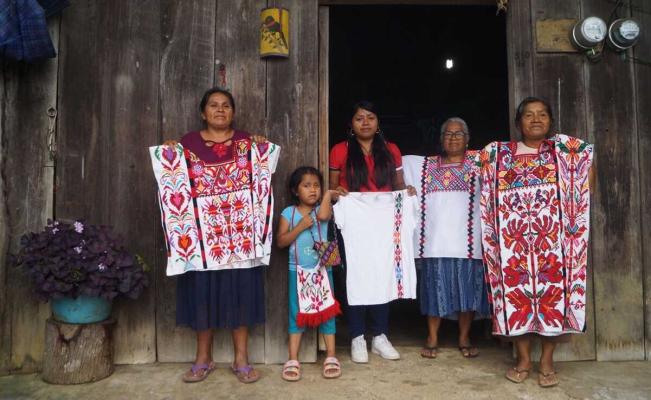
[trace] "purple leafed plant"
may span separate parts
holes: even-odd
[[[112,228],[107,226],[87,225],[82,220],[71,223],[48,220],[48,225],[41,232],[25,234],[21,239],[21,249],[13,258],[14,264],[21,267],[29,277],[34,286],[34,290],[38,298],[43,301],[64,297],[76,298],[81,295],[100,297],[111,300],[120,295],[133,299],[138,298],[142,291],[148,284],[148,279],[145,273],[146,266],[140,256],[130,254],[123,245],[121,239],[112,232]]]

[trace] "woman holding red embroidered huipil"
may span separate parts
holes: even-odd
[[[408,189],[411,195],[416,194],[413,187],[406,188],[403,176],[400,150],[395,144],[386,141],[380,129],[377,111],[373,103],[365,101],[354,104],[348,139],[335,145],[331,150],[329,160],[329,186],[343,195],[353,192],[387,192]],[[351,339],[351,358],[354,363],[368,363],[367,345],[364,336],[366,332],[366,318],[368,313],[371,319],[372,351],[384,358],[394,360],[399,359],[400,355],[387,338],[389,319],[389,302],[379,304],[362,300],[361,304],[348,306],[346,310]],[[350,271],[357,267],[348,259],[346,268]],[[347,288],[350,304],[350,281]]]
[[[267,147],[266,137],[251,135],[232,127],[235,110],[234,99],[230,92],[216,87],[205,92],[200,104],[201,116],[206,126],[203,130],[186,133],[180,140],[186,155],[194,202],[202,202],[197,212],[201,212],[201,228],[203,268],[206,268],[206,258],[218,265],[215,270],[203,270],[199,267],[173,273],[178,274],[176,320],[178,326],[190,326],[196,332],[197,346],[196,357],[192,367],[182,376],[185,382],[203,381],[215,367],[212,357],[213,331],[218,328],[231,329],[234,358],[231,369],[241,383],[251,383],[259,380],[260,374],[249,365],[247,347],[249,326],[264,323],[265,317],[263,262],[258,258],[252,258],[254,241],[248,213],[254,213],[246,196],[250,181],[255,178],[255,171],[251,172],[252,143]],[[277,159],[277,152],[269,158],[268,173],[273,173]],[[176,141],[165,141],[165,146],[176,146]]]
[[[405,180],[418,188],[420,203],[420,221],[415,238],[416,256],[420,265],[420,285],[419,296],[421,313],[426,316],[429,334],[425,344],[421,351],[421,357],[436,358],[438,353],[438,332],[442,318],[458,320],[459,330],[458,347],[463,357],[469,358],[476,357],[480,352],[470,342],[471,323],[475,317],[487,317],[489,313],[482,259],[479,205],[479,171],[476,161],[478,151],[467,150],[470,134],[467,124],[463,119],[454,117],[442,123],[440,137],[443,150],[443,155],[430,157],[410,156],[403,157]]]
[[[493,334],[514,340],[518,358],[517,365],[506,371],[506,378],[517,383],[523,382],[529,375],[532,364],[530,356],[531,344],[534,335],[541,338],[542,346],[538,379],[539,386],[547,387],[559,384],[553,365],[553,353],[557,343],[571,333],[581,333],[585,331],[586,280],[593,146],[575,137],[552,133],[551,128],[553,120],[551,107],[545,100],[529,96],[517,108],[515,121],[522,135],[522,142],[492,142],[480,154],[482,181],[481,209],[482,215],[482,237],[487,280],[493,315]]]

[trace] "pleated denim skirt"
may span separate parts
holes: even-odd
[[[419,287],[420,308],[423,315],[454,319],[458,319],[458,313],[472,311],[476,312],[475,318],[489,317],[489,307],[482,260],[472,259],[446,258],[425,258],[417,260],[417,264],[420,268]]]

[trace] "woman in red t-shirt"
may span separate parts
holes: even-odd
[[[354,105],[348,140],[336,144],[331,150],[329,160],[330,167],[329,178],[330,188],[338,191],[344,196],[348,191],[363,192],[379,192],[405,189],[400,151],[396,145],[385,140],[379,126],[377,111],[372,102],[361,101]],[[368,353],[364,335],[366,331],[365,323],[367,311],[371,318],[372,351],[387,359],[399,359],[400,355],[391,344],[386,336],[388,330],[389,304],[348,306],[347,313],[351,338],[351,357],[354,362],[363,363],[368,362]],[[410,195],[415,194],[415,188],[409,187]]]

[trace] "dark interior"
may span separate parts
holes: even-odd
[[[493,140],[508,140],[509,114],[506,48],[506,28],[504,14],[496,16],[494,6],[413,6],[334,6],[330,7],[329,94],[330,145],[346,139],[354,102],[363,99],[372,100],[379,108],[380,127],[389,141],[396,143],[403,154],[432,155],[440,152],[439,135],[441,123],[449,117],[461,117],[468,123],[471,133],[470,149],[479,149]],[[395,301],[391,306],[390,338],[396,344],[421,344],[428,333],[417,301]],[[455,321],[444,321],[440,333],[440,343],[456,344],[457,327]],[[488,321],[475,321],[472,335],[478,340],[490,337]],[[344,273],[338,269],[335,275],[337,297],[345,304]],[[348,341],[344,316],[338,325],[340,344]],[[452,60],[452,68],[446,68],[446,60]]]

